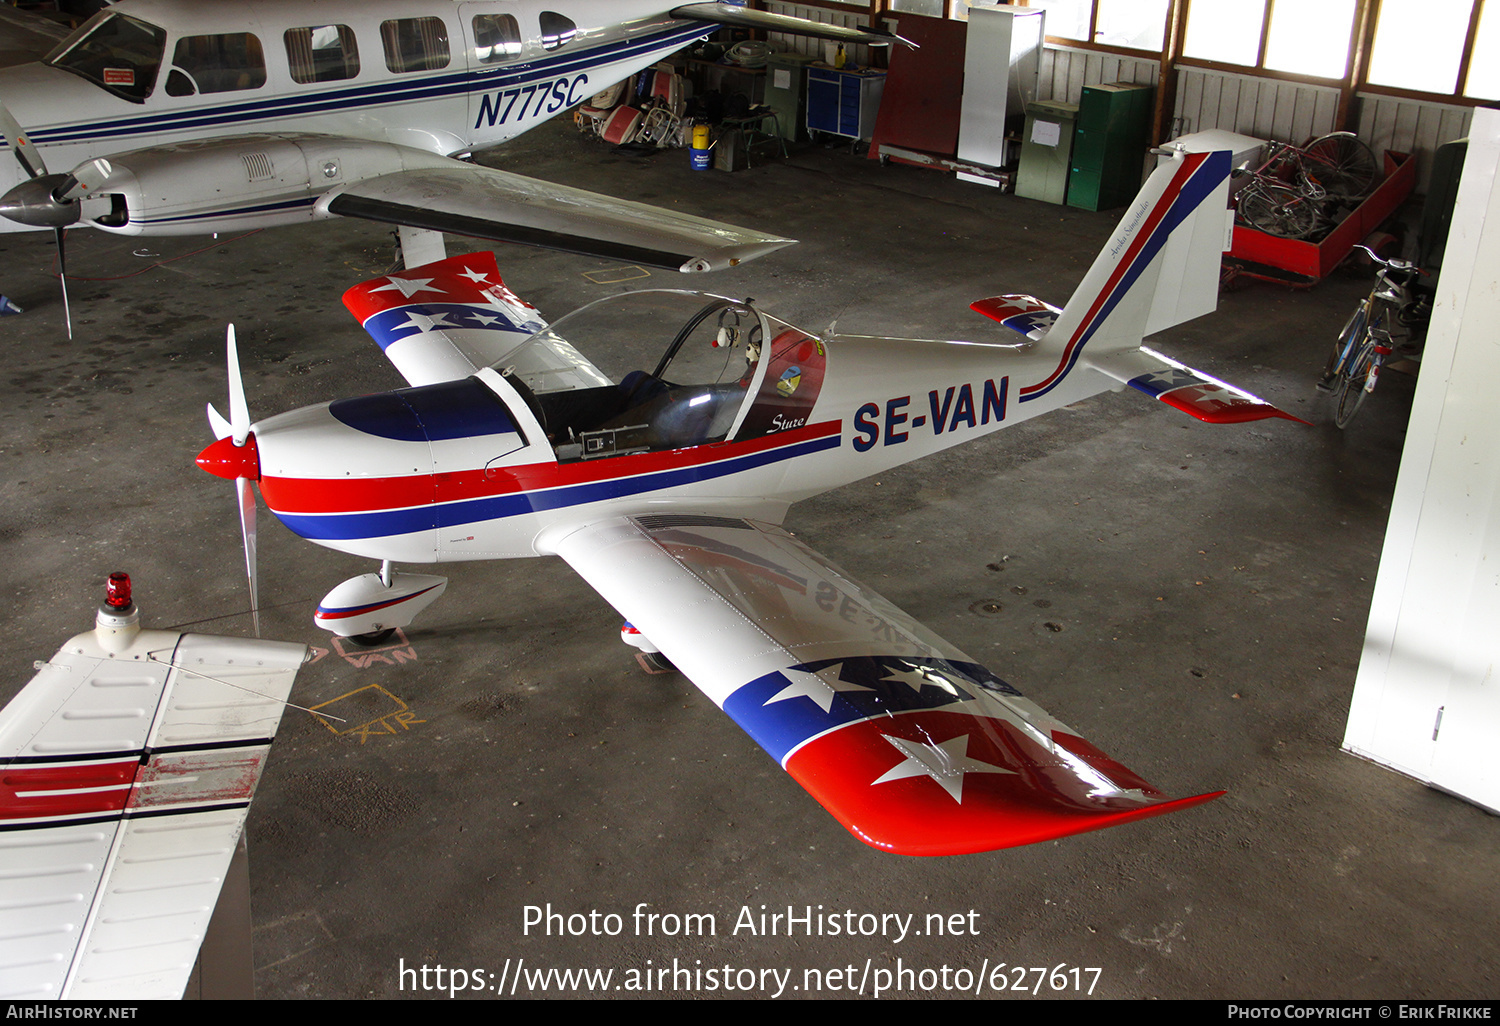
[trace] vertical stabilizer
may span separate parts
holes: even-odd
[[[1058,350],[1059,362],[1048,378],[1020,389],[1021,402],[1048,393],[1076,364],[1085,349],[1094,357],[1138,347],[1144,336],[1212,311],[1216,306],[1220,256],[1228,239],[1231,214],[1226,204],[1231,155],[1225,151],[1210,153],[1179,153],[1151,175],[1041,344]]]

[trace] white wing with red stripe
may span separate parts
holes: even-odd
[[[97,999],[180,998],[187,983],[291,686],[307,650],[301,645],[142,630],[125,651],[108,652],[92,634],[79,635],[62,647],[0,715],[0,994],[9,999]]]
[[[551,546],[857,837],[876,848],[911,855],[945,855],[1010,847],[1114,825],[1207,801],[1213,793],[1175,801],[1099,750],[956,648],[777,528],[737,518],[662,514],[609,519],[552,541]]]

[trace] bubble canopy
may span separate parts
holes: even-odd
[[[766,370],[761,351],[765,341],[799,331],[757,309],[751,301],[681,290],[648,290],[607,298],[570,313],[536,333],[493,365],[526,385],[560,461],[693,446],[732,437],[747,408],[747,397],[756,395]]]

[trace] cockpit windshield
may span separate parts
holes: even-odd
[[[46,56],[44,63],[78,75],[131,102],[141,103],[151,94],[163,59],[166,34],[163,30],[138,19],[117,13],[101,12]]]
[[[684,447],[726,439],[756,381],[763,342],[774,325],[748,302],[682,291],[643,291],[597,302],[566,316],[536,334],[497,364],[530,387],[547,433],[561,461]]]

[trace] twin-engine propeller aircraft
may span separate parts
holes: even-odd
[[[209,412],[219,438],[197,458],[203,469],[238,483],[254,594],[254,500],[250,482],[285,526],[317,544],[383,561],[380,571],[344,582],[319,604],[316,622],[341,636],[369,634],[404,625],[443,590],[444,578],[393,572],[392,563],[560,555],[626,619],[625,638],[683,671],[863,842],[894,852],[931,855],[989,850],[1082,832],[1201,803],[1213,794],[1173,801],[988,671],[778,527],[791,503],[1126,384],[1209,422],[1289,416],[1257,398],[1140,346],[1143,335],[1214,309],[1219,256],[1227,241],[1228,153],[1181,155],[1155,172],[1063,310],[1022,295],[982,300],[975,307],[1025,336],[1011,345],[807,333],[745,301],[687,292],[645,291],[599,301],[549,324],[502,284],[491,254],[458,257],[356,286],[344,299],[413,387],[314,406],[251,423],[232,344],[230,418]]]
[[[517,136],[727,24],[881,45],[893,37],[715,3],[676,4],[663,0],[123,0],[98,14],[41,61],[0,71],[0,131],[16,160],[0,159],[0,231],[75,225],[126,234],[208,234],[350,216],[424,229],[541,246],[687,271],[721,269],[791,243],[788,239],[474,165],[458,158]]]

